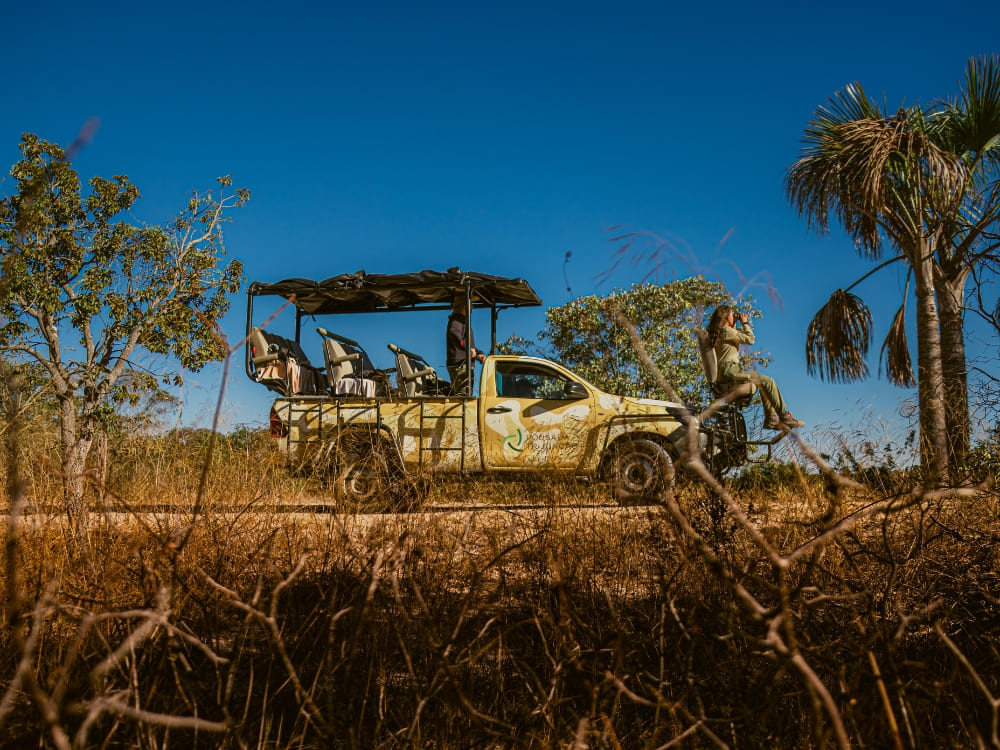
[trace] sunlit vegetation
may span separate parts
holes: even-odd
[[[764,464],[730,480],[721,496],[689,476],[656,505],[617,507],[605,487],[550,481],[433,483],[410,513],[343,513],[319,477],[290,476],[262,432],[242,429],[219,437],[210,457],[207,431],[112,440],[88,476],[88,503],[96,512],[82,553],[59,510],[54,438],[8,444],[8,519],[0,673],[0,745],[64,747],[588,747],[966,747],[996,744],[997,700],[999,497],[985,485],[929,494],[902,472],[892,487],[854,481],[846,469],[823,476],[808,461]]]

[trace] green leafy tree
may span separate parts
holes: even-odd
[[[34,363],[44,371],[58,407],[62,475],[67,511],[78,534],[83,532],[86,515],[84,496],[87,459],[107,412],[125,403],[138,404],[151,393],[180,383],[179,370],[195,371],[226,354],[213,325],[229,308],[228,297],[243,281],[242,265],[234,260],[224,263],[223,227],[231,209],[248,201],[249,191],[233,188],[229,178],[220,178],[218,192],[194,193],[176,217],[164,225],[136,225],[121,218],[139,199],[139,191],[124,175],[91,179],[84,195],[79,176],[61,148],[27,133],[20,142],[21,158],[10,171],[18,189],[0,201],[0,246],[2,269],[0,284],[0,355],[12,363]]]
[[[704,400],[705,394],[700,357],[693,331],[717,305],[725,303],[729,298],[724,285],[698,277],[692,277],[663,284],[637,284],[626,290],[617,290],[606,296],[586,296],[548,310],[546,326],[538,337],[551,348],[552,356],[603,390],[620,395],[667,398],[654,376],[642,364],[627,329],[618,319],[619,312],[634,326],[649,355],[675,390],[687,404]],[[746,310],[755,317],[760,314],[746,304]]]

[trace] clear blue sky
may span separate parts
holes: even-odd
[[[740,282],[724,261],[734,261],[746,276],[769,275],[784,305],[772,307],[762,289],[753,290],[765,312],[756,332],[792,410],[812,428],[864,429],[874,417],[897,421],[901,400],[916,397],[876,379],[853,385],[828,384],[806,374],[804,344],[807,323],[833,290],[849,284],[867,269],[841,234],[818,239],[792,210],[783,192],[784,171],[798,156],[803,128],[815,108],[852,80],[894,105],[954,95],[968,57],[1000,52],[1000,4],[989,0],[948,3],[468,3],[64,3],[9,3],[3,13],[3,115],[0,119],[0,157],[6,174],[23,131],[68,146],[89,118],[99,118],[99,129],[74,162],[83,178],[126,173],[144,195],[133,215],[145,222],[164,222],[185,204],[188,191],[209,188],[224,173],[254,193],[227,231],[228,252],[244,262],[249,279],[320,278],[361,269],[388,273],[452,267],[527,278],[548,306],[568,301],[564,271],[575,295],[605,293],[643,278],[652,268],[626,266],[601,286],[594,278],[613,263],[609,225],[670,237],[736,290]],[[443,363],[443,320],[424,314],[338,321],[335,329],[363,342],[379,366],[391,366],[386,340],[421,352],[435,364]],[[271,394],[247,380],[237,359],[229,388],[226,424],[265,422]],[[874,372],[881,340],[901,295],[902,276],[883,272],[857,289],[875,312]],[[207,424],[220,370],[211,369],[188,379],[184,421]],[[532,337],[544,326],[543,311],[510,311],[500,317],[500,334]],[[245,294],[238,294],[223,329],[233,341],[243,336]],[[970,340],[970,358],[996,352],[996,339]],[[677,262],[659,277],[688,275]],[[476,325],[482,339],[489,333],[485,319]]]

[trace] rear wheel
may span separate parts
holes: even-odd
[[[385,453],[375,446],[361,451],[353,451],[344,455],[342,465],[337,478],[337,493],[347,505],[356,510],[372,510],[389,507],[394,504],[396,490],[394,473]]]
[[[615,497],[619,503],[627,504],[642,501],[652,501],[658,499],[665,490],[674,487],[674,468],[672,459],[665,449],[654,441],[644,439],[628,440],[615,446],[609,460],[608,475],[611,481]]]

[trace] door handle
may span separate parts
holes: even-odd
[[[510,407],[502,406],[490,407],[492,408],[487,409],[487,413],[492,414],[496,414],[507,413],[511,411]]]

